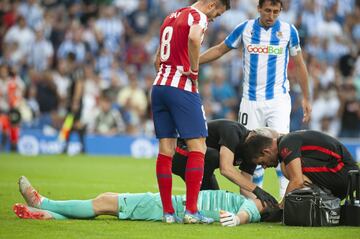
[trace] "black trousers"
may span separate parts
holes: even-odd
[[[204,169],[204,173],[202,183],[200,190],[218,190],[220,189],[217,181],[214,172],[218,167],[219,169],[219,153],[216,149],[210,148],[208,146],[205,156]],[[176,152],[173,158],[172,165],[172,173],[179,176],[185,181],[185,172],[187,160],[188,158],[184,154],[177,152]]]

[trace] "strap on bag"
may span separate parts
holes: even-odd
[[[358,169],[355,177],[356,183],[356,190],[355,188],[356,192],[356,199],[359,203],[360,199],[360,173]]]
[[[354,205],[355,204],[355,200],[358,202],[360,201],[360,175],[359,170],[349,170],[348,173],[348,178],[347,191],[346,200],[350,205]],[[354,197],[354,190],[355,192],[355,199]]]

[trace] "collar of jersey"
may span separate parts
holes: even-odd
[[[274,27],[278,26],[280,23],[279,19],[276,20],[274,24],[270,27],[267,28],[261,25],[260,21],[260,17],[259,17],[255,20],[255,24],[266,31],[268,31],[268,30],[273,28]]]
[[[195,10],[200,14],[204,16],[207,21],[208,21],[208,19],[205,13],[204,13],[198,9],[192,6],[189,7]]]

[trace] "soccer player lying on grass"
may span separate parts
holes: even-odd
[[[22,176],[19,180],[19,190],[28,205],[18,203],[13,206],[13,210],[19,218],[28,219],[37,219],[41,220],[50,219],[62,220],[67,219],[91,219],[101,215],[109,215],[116,216],[121,220],[136,220],[161,221],[163,217],[163,212],[162,205],[159,193],[105,193],[101,194],[94,199],[86,200],[74,200],[60,201],[52,200],[41,195],[34,189],[26,177]],[[199,210],[205,215],[218,221],[224,226],[233,226],[260,221],[260,212],[266,211],[259,199],[250,200],[241,195],[221,190],[212,190],[210,191],[201,191],[199,195],[198,204]],[[187,196],[183,195],[172,196],[172,202],[176,212],[176,222],[181,223],[185,212],[184,203]]]

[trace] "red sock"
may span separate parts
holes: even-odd
[[[186,186],[186,209],[191,213],[196,213],[197,211],[197,204],[198,196],[200,189],[202,181],[204,169],[204,159],[205,155],[203,153],[195,151],[191,151],[190,153],[189,151],[188,158],[186,168],[185,176]]]
[[[171,197],[172,187],[172,157],[166,156],[167,155],[158,154],[156,165],[156,172],[159,189],[164,213],[174,213],[174,209],[172,203]]]

